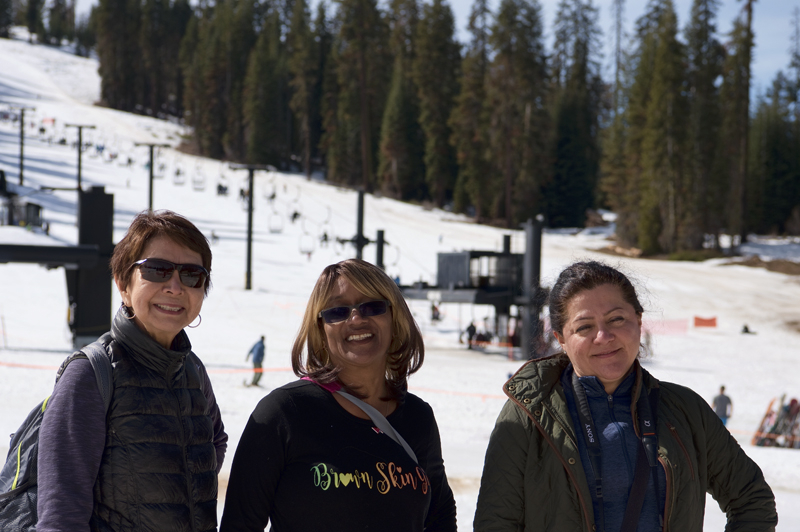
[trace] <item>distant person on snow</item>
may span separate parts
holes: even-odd
[[[253,378],[250,386],[259,386],[259,382],[263,374],[263,361],[265,354],[265,336],[262,335],[259,340],[252,347],[245,358],[248,360],[252,354],[252,359],[254,370]]]
[[[720,388],[719,395],[714,398],[712,404],[714,411],[722,421],[723,425],[726,425],[728,419],[732,414],[732,401],[725,393],[725,387],[723,384]]]
[[[474,338],[476,334],[476,328],[474,322],[470,322],[466,329],[467,337],[467,343],[468,349],[472,349],[472,343]]]

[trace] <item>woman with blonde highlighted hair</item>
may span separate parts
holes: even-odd
[[[263,531],[269,521],[276,532],[317,530],[456,531],[455,502],[444,471],[438,428],[430,406],[407,391],[407,377],[420,368],[425,354],[421,335],[397,285],[380,269],[363,261],[351,258],[324,269],[312,292],[292,352],[293,371],[301,379],[273,391],[259,403],[250,418],[238,446],[231,472],[220,531]]]

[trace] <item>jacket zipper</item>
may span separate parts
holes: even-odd
[[[580,491],[577,480],[553,441],[547,435],[543,428],[528,410],[518,401],[516,397],[512,396],[507,393],[509,397],[517,406],[521,408],[532,421],[549,445],[552,447],[562,464],[569,477],[575,486],[583,514],[585,517],[587,526],[587,530],[593,530],[593,527],[587,511],[585,502]],[[548,409],[543,403],[542,407]],[[554,419],[559,419],[554,416],[553,415]]]
[[[673,425],[668,422],[666,422],[667,425],[676,441],[678,442],[687,460],[689,467],[691,475],[691,479],[694,480],[694,471],[691,459],[689,454],[686,448],[678,434],[676,429]]]
[[[187,499],[189,510],[190,527],[192,531],[196,531],[195,512],[194,501],[192,496],[193,490],[193,481],[186,452],[188,441],[185,424],[183,419],[180,398],[174,389],[172,380],[170,377],[171,372],[168,369],[166,377],[169,388],[173,395],[176,399],[178,407],[178,417],[183,437],[183,447],[182,454],[185,472],[187,480]],[[185,357],[181,357],[181,363],[186,364]]]

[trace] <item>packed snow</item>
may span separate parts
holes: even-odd
[[[196,351],[208,368],[231,442],[221,476],[221,498],[236,443],[255,404],[269,391],[295,378],[290,369],[290,349],[313,284],[324,266],[355,255],[351,245],[334,243],[336,237],[351,239],[356,227],[356,193],[296,174],[256,172],[252,290],[245,290],[247,213],[238,191],[245,186],[246,172],[230,170],[226,164],[165,149],[158,154],[154,187],[154,209],[168,208],[188,216],[213,241],[212,288],[202,310],[202,325],[187,331]],[[646,310],[645,323],[652,336],[652,355],[644,364],[657,378],[688,385],[710,401],[723,383],[734,403],[729,428],[749,455],[760,465],[775,492],[782,532],[800,528],[800,450],[754,447],[749,442],[770,400],[783,394],[799,396],[800,278],[721,260],[692,263],[614,257],[597,252],[608,244],[606,231],[548,232],[543,236],[542,280],[548,286],[564,266],[577,259],[599,259],[621,267],[637,281]],[[115,197],[114,241],[121,239],[134,214],[148,207],[147,149],[133,146],[136,141],[176,144],[188,133],[180,125],[93,106],[99,95],[98,63],[46,47],[0,38],[0,114],[11,106],[36,107],[27,112],[25,146],[25,185],[32,187],[25,199],[43,206],[50,236],[20,227],[0,226],[0,243],[77,243],[76,192],[68,190],[40,191],[39,187],[67,188],[76,186],[76,129],[63,127],[70,122],[97,126],[84,132],[84,140],[105,146],[102,153],[92,148],[83,153],[83,187],[102,186]],[[459,334],[472,319],[481,330],[494,314],[490,307],[442,303],[442,321],[431,322],[429,301],[411,301],[411,305],[428,347],[423,368],[410,379],[410,389],[432,405],[439,424],[447,473],[456,495],[460,531],[471,529],[485,449],[496,417],[505,400],[500,386],[522,363],[508,358],[504,350],[466,351]],[[12,433],[32,407],[51,392],[56,367],[71,351],[64,272],[27,264],[0,264],[0,434]],[[463,216],[368,195],[365,201],[365,235],[372,239],[383,228],[388,244],[385,253],[386,272],[407,284],[420,280],[435,284],[437,252],[474,249],[500,251],[504,234],[512,234],[512,252],[523,253],[523,233],[477,225]],[[0,120],[0,165],[11,183],[18,182],[19,124]],[[761,238],[744,249],[763,258],[800,259],[798,241]],[[263,388],[244,387],[252,372],[244,356],[262,333],[268,338]],[[725,517],[709,497],[705,530],[723,530]],[[718,318],[715,328],[694,327],[695,317]],[[369,261],[376,256],[372,244],[363,253]],[[217,184],[228,186],[228,195],[217,195]],[[739,334],[744,323],[757,334]],[[327,247],[319,241],[324,232],[330,237]],[[7,440],[1,438],[0,452],[7,453]],[[121,303],[116,293],[113,308]]]

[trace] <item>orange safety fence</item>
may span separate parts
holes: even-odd
[[[694,327],[717,327],[717,317],[708,318],[704,318],[696,316],[694,318]]]

